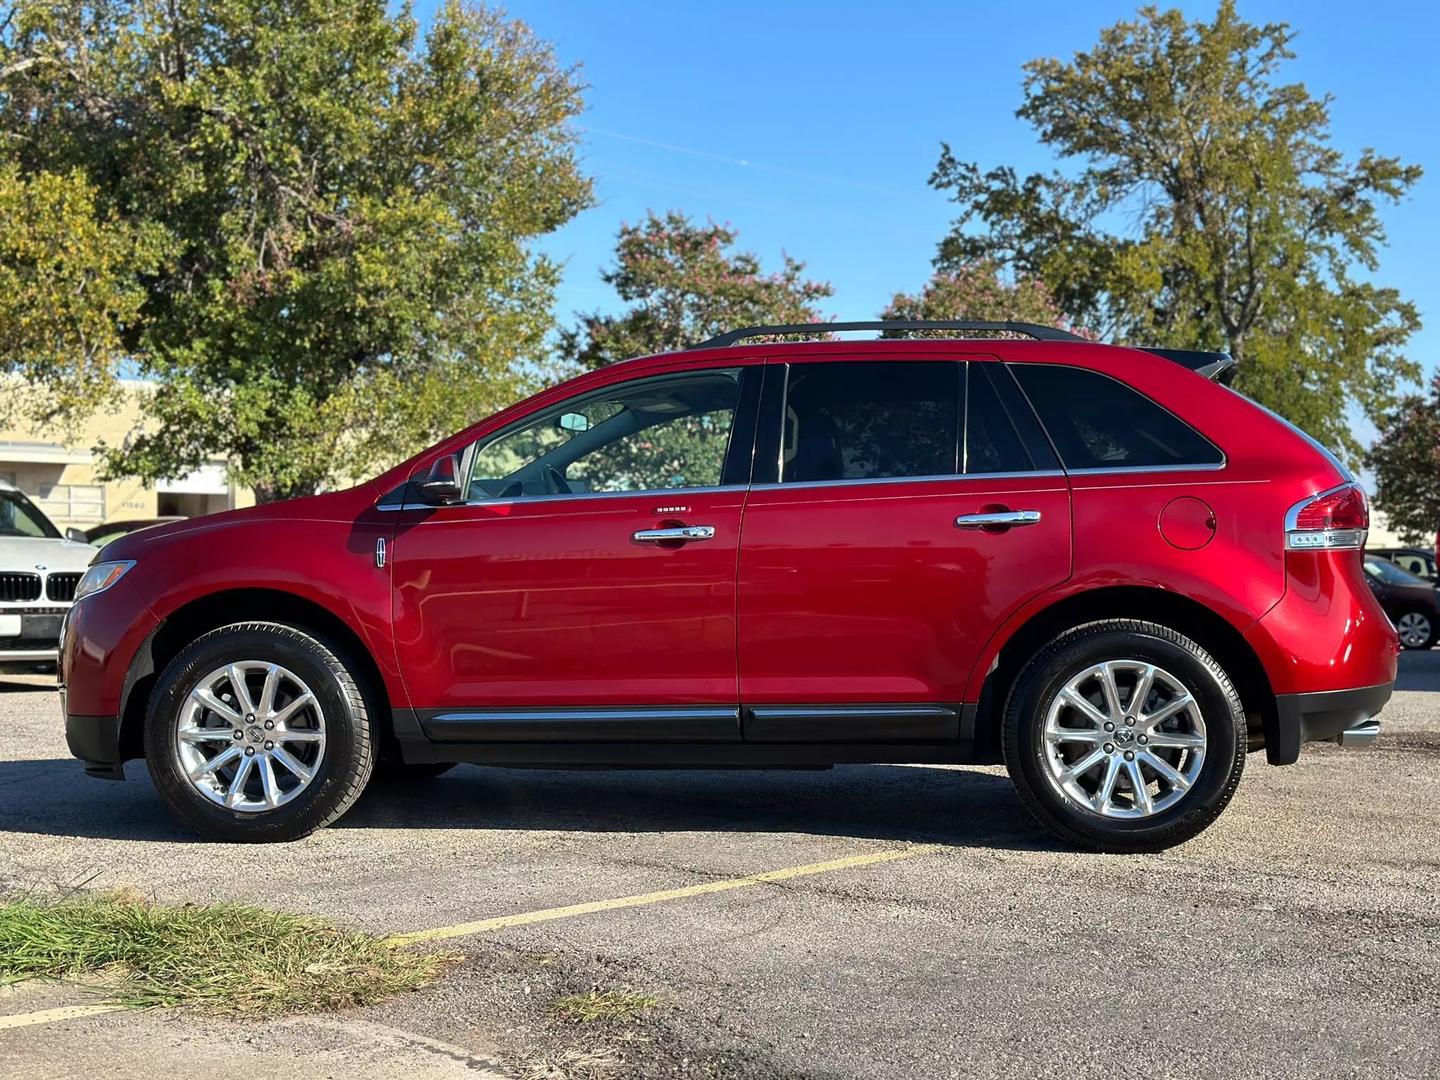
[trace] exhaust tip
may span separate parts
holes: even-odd
[[[1378,739],[1380,731],[1380,723],[1378,719],[1370,719],[1342,732],[1336,740],[1342,747],[1351,748],[1365,747],[1374,745]]]

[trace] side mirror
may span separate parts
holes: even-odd
[[[463,498],[459,461],[457,455],[444,455],[434,462],[424,476],[415,483],[416,494],[423,501],[432,505],[446,505],[460,502]]]
[[[83,531],[75,527],[67,527],[65,531],[65,539],[73,542],[89,544],[89,542]]]

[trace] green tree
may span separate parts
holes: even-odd
[[[117,302],[86,315],[109,327],[108,357],[120,356],[157,383],[144,435],[107,451],[111,471],[153,479],[174,475],[218,455],[263,499],[308,493],[387,462],[521,393],[544,349],[557,268],[533,251],[532,240],[572,217],[591,197],[576,160],[577,80],[525,26],[487,8],[447,2],[422,37],[407,8],[392,14],[383,0],[21,0],[0,33],[0,160],[29,185],[57,175],[89,187],[95,227],[121,246],[143,236],[156,266],[132,259],[120,295],[144,289],[138,311]]]
[[[804,264],[785,254],[781,271],[766,274],[756,254],[733,251],[737,231],[711,222],[699,226],[682,212],[672,211],[662,216],[651,212],[643,223],[623,226],[618,236],[615,265],[601,276],[630,307],[622,315],[584,315],[578,328],[563,333],[560,352],[590,369],[632,357],[679,349],[720,333],[748,325],[813,322],[822,319],[817,304],[834,293],[830,284],[805,279]]]
[[[0,377],[11,383],[0,396],[0,426],[22,418],[41,424],[72,421],[100,406],[114,389],[114,373],[123,356],[122,331],[136,321],[146,296],[138,277],[156,267],[164,238],[160,229],[132,224],[96,210],[96,192],[81,172],[24,174],[12,163],[0,161]],[[18,391],[19,379],[28,384],[28,392]]]
[[[1389,524],[1410,543],[1433,544],[1440,529],[1440,373],[1430,381],[1428,397],[1420,394],[1408,395],[1379,419],[1380,436],[1367,455],[1367,463],[1376,475],[1376,504],[1386,515]]]
[[[1122,341],[1227,350],[1240,361],[1237,386],[1353,458],[1360,449],[1346,422],[1350,404],[1376,415],[1393,403],[1395,384],[1419,373],[1401,350],[1419,324],[1417,311],[1394,290],[1368,281],[1385,238],[1376,202],[1399,200],[1421,171],[1368,149],[1351,161],[1329,144],[1329,99],[1279,79],[1294,36],[1286,24],[1251,25],[1238,17],[1233,0],[1222,0],[1212,21],[1187,23],[1181,11],[1144,7],[1136,19],[1104,29],[1096,46],[1067,60],[1039,59],[1026,65],[1024,101],[1018,112],[1054,151],[1065,168],[1022,178],[1005,166],[985,172],[945,148],[930,183],[950,194],[962,210],[936,261],[942,271],[976,260],[996,259],[1016,275],[1043,280],[1070,319]]]
[[[1037,278],[1022,277],[1014,282],[1007,282],[996,263],[987,261],[961,264],[937,271],[917,294],[897,293],[881,315],[882,319],[909,320],[949,320],[968,319],[998,321],[1022,321],[1074,330],[1045,284]]]

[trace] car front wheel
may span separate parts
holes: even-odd
[[[1246,725],[1238,694],[1222,667],[1198,644],[1168,627],[1135,620],[1113,620],[1080,626],[1060,636],[1031,659],[1017,677],[1004,714],[1003,744],[1007,767],[1028,809],[1042,825],[1067,842],[1093,850],[1122,853],[1160,850],[1194,837],[1219,815],[1238,786],[1246,753]]]
[[[357,798],[373,770],[373,746],[370,715],[356,678],[334,647],[305,631],[276,623],[254,622],[222,627],[207,633],[180,652],[164,669],[150,702],[145,731],[147,765],[158,793],[176,815],[198,832],[213,839],[236,842],[292,840],[306,835],[338,818]]]

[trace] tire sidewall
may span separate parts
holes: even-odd
[[[1033,810],[1053,829],[1103,846],[1118,843],[1141,850],[1167,844],[1174,836],[1189,837],[1213,820],[1232,794],[1245,753],[1245,724],[1235,693],[1214,661],[1196,645],[1177,634],[1174,638],[1141,630],[1082,629],[1061,639],[1054,651],[1043,654],[1019,679],[1006,711],[1005,750],[1008,767],[1022,775]],[[1083,670],[1105,660],[1141,661],[1156,664],[1178,679],[1199,703],[1207,738],[1205,759],[1196,783],[1175,806],[1145,819],[1108,819],[1100,817],[1052,784],[1045,760],[1046,748],[1042,733],[1050,703],[1068,681]]]
[[[305,634],[278,626],[270,627],[228,627],[206,634],[177,655],[164,671],[151,698],[145,726],[146,760],[156,790],[177,814],[203,834],[222,840],[260,841],[301,837],[330,821],[353,787],[357,773],[370,774],[367,722],[364,705],[352,697],[335,669],[341,662],[323,644]],[[197,791],[181,768],[176,755],[178,716],[199,680],[223,664],[243,660],[270,661],[289,669],[308,685],[322,710],[326,736],[324,752],[316,775],[300,795],[279,808],[259,812],[242,812],[221,807]]]

